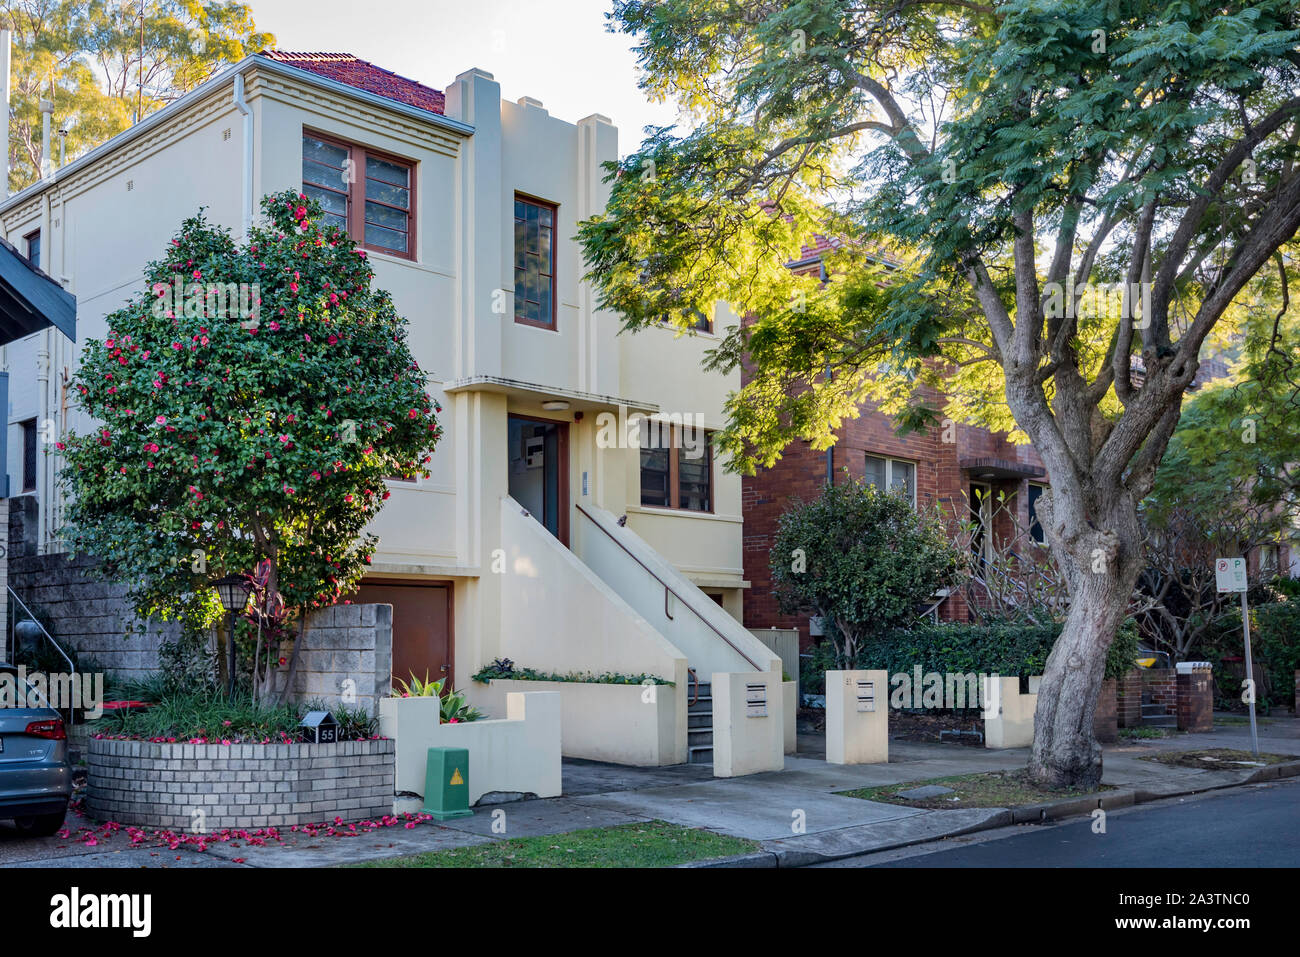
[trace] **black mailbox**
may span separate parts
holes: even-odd
[[[300,724],[306,741],[316,743],[336,743],[339,738],[339,724],[332,714],[326,711],[312,711],[305,716]]]

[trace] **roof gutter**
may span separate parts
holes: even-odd
[[[190,92],[55,172],[50,179],[37,181],[0,203],[0,215],[26,202],[54,183],[90,166],[125,145],[148,134],[197,101],[219,90],[237,76],[241,78],[251,69],[279,75],[321,88],[466,136],[474,134],[474,127],[448,117],[382,97],[258,55],[252,54],[221,72]]]

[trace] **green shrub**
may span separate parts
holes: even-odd
[[[645,674],[625,674],[609,672],[598,674],[590,672],[570,672],[562,674],[539,671],[531,668],[516,668],[511,659],[496,659],[471,677],[474,681],[486,683],[494,679],[633,685],[649,684],[671,686],[675,683],[655,675]]]
[[[1257,702],[1264,711],[1293,701],[1295,671],[1300,668],[1300,599],[1251,606],[1249,611],[1253,662],[1265,674],[1265,686],[1257,690]],[[1244,658],[1244,646],[1240,610],[1236,609],[1216,619],[1206,639],[1203,658],[1211,662],[1220,698],[1217,704],[1222,707],[1241,708],[1240,684],[1245,662],[1226,660]]]
[[[922,672],[994,674],[1023,677],[1042,674],[1052,647],[1062,630],[1062,624],[1029,625],[1001,623],[990,625],[946,624],[895,631],[886,637],[867,642],[857,657],[853,667],[886,670],[891,676],[900,673],[912,674],[918,664]],[[1136,625],[1129,620],[1121,628],[1107,654],[1105,678],[1118,677],[1134,667],[1138,643]],[[834,667],[834,652],[826,642],[813,648],[811,657],[802,659],[802,691],[815,694],[824,693],[824,671]]]
[[[88,725],[91,733],[151,740],[187,742],[197,740],[213,743],[228,741],[233,743],[294,742],[302,740],[299,724],[309,710],[328,710],[340,722],[340,739],[367,738],[374,734],[374,724],[364,710],[340,706],[326,706],[316,702],[292,703],[276,707],[257,706],[247,692],[240,692],[231,700],[224,692],[206,688],[187,692],[167,692],[157,696],[149,708],[129,714],[110,714]],[[140,691],[157,690],[158,684],[142,685]]]

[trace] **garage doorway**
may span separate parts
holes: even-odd
[[[422,681],[450,677],[454,672],[453,589],[451,582],[402,582],[368,581],[362,583],[352,601],[359,603],[385,603],[393,606],[392,673],[395,679],[410,682],[412,673]]]

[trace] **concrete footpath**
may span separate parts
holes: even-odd
[[[771,867],[815,864],[1012,824],[1087,814],[1098,806],[1108,809],[1300,773],[1300,761],[1266,768],[1214,771],[1169,766],[1141,758],[1166,749],[1249,748],[1249,728],[1234,723],[1210,733],[1124,743],[1105,747],[1103,783],[1114,789],[1096,796],[1025,808],[972,808],[928,810],[841,796],[838,791],[1025,767],[1028,749],[996,751],[957,745],[892,741],[888,765],[833,766],[823,761],[821,735],[800,735],[800,754],[786,757],[784,770],[728,779],[713,778],[710,766],[684,765],[665,768],[633,768],[575,760],[564,763],[564,797],[476,808],[473,817],[439,823],[428,821],[345,835],[284,833],[282,845],[252,846],[241,840],[209,844],[206,848],[135,846],[120,832],[91,844],[72,838],[26,839],[0,828],[0,867],[319,867],[386,858],[506,839],[657,820],[706,829],[759,842],[761,850],[737,859],[693,865]],[[1261,751],[1300,756],[1300,719],[1272,718],[1259,729]]]

